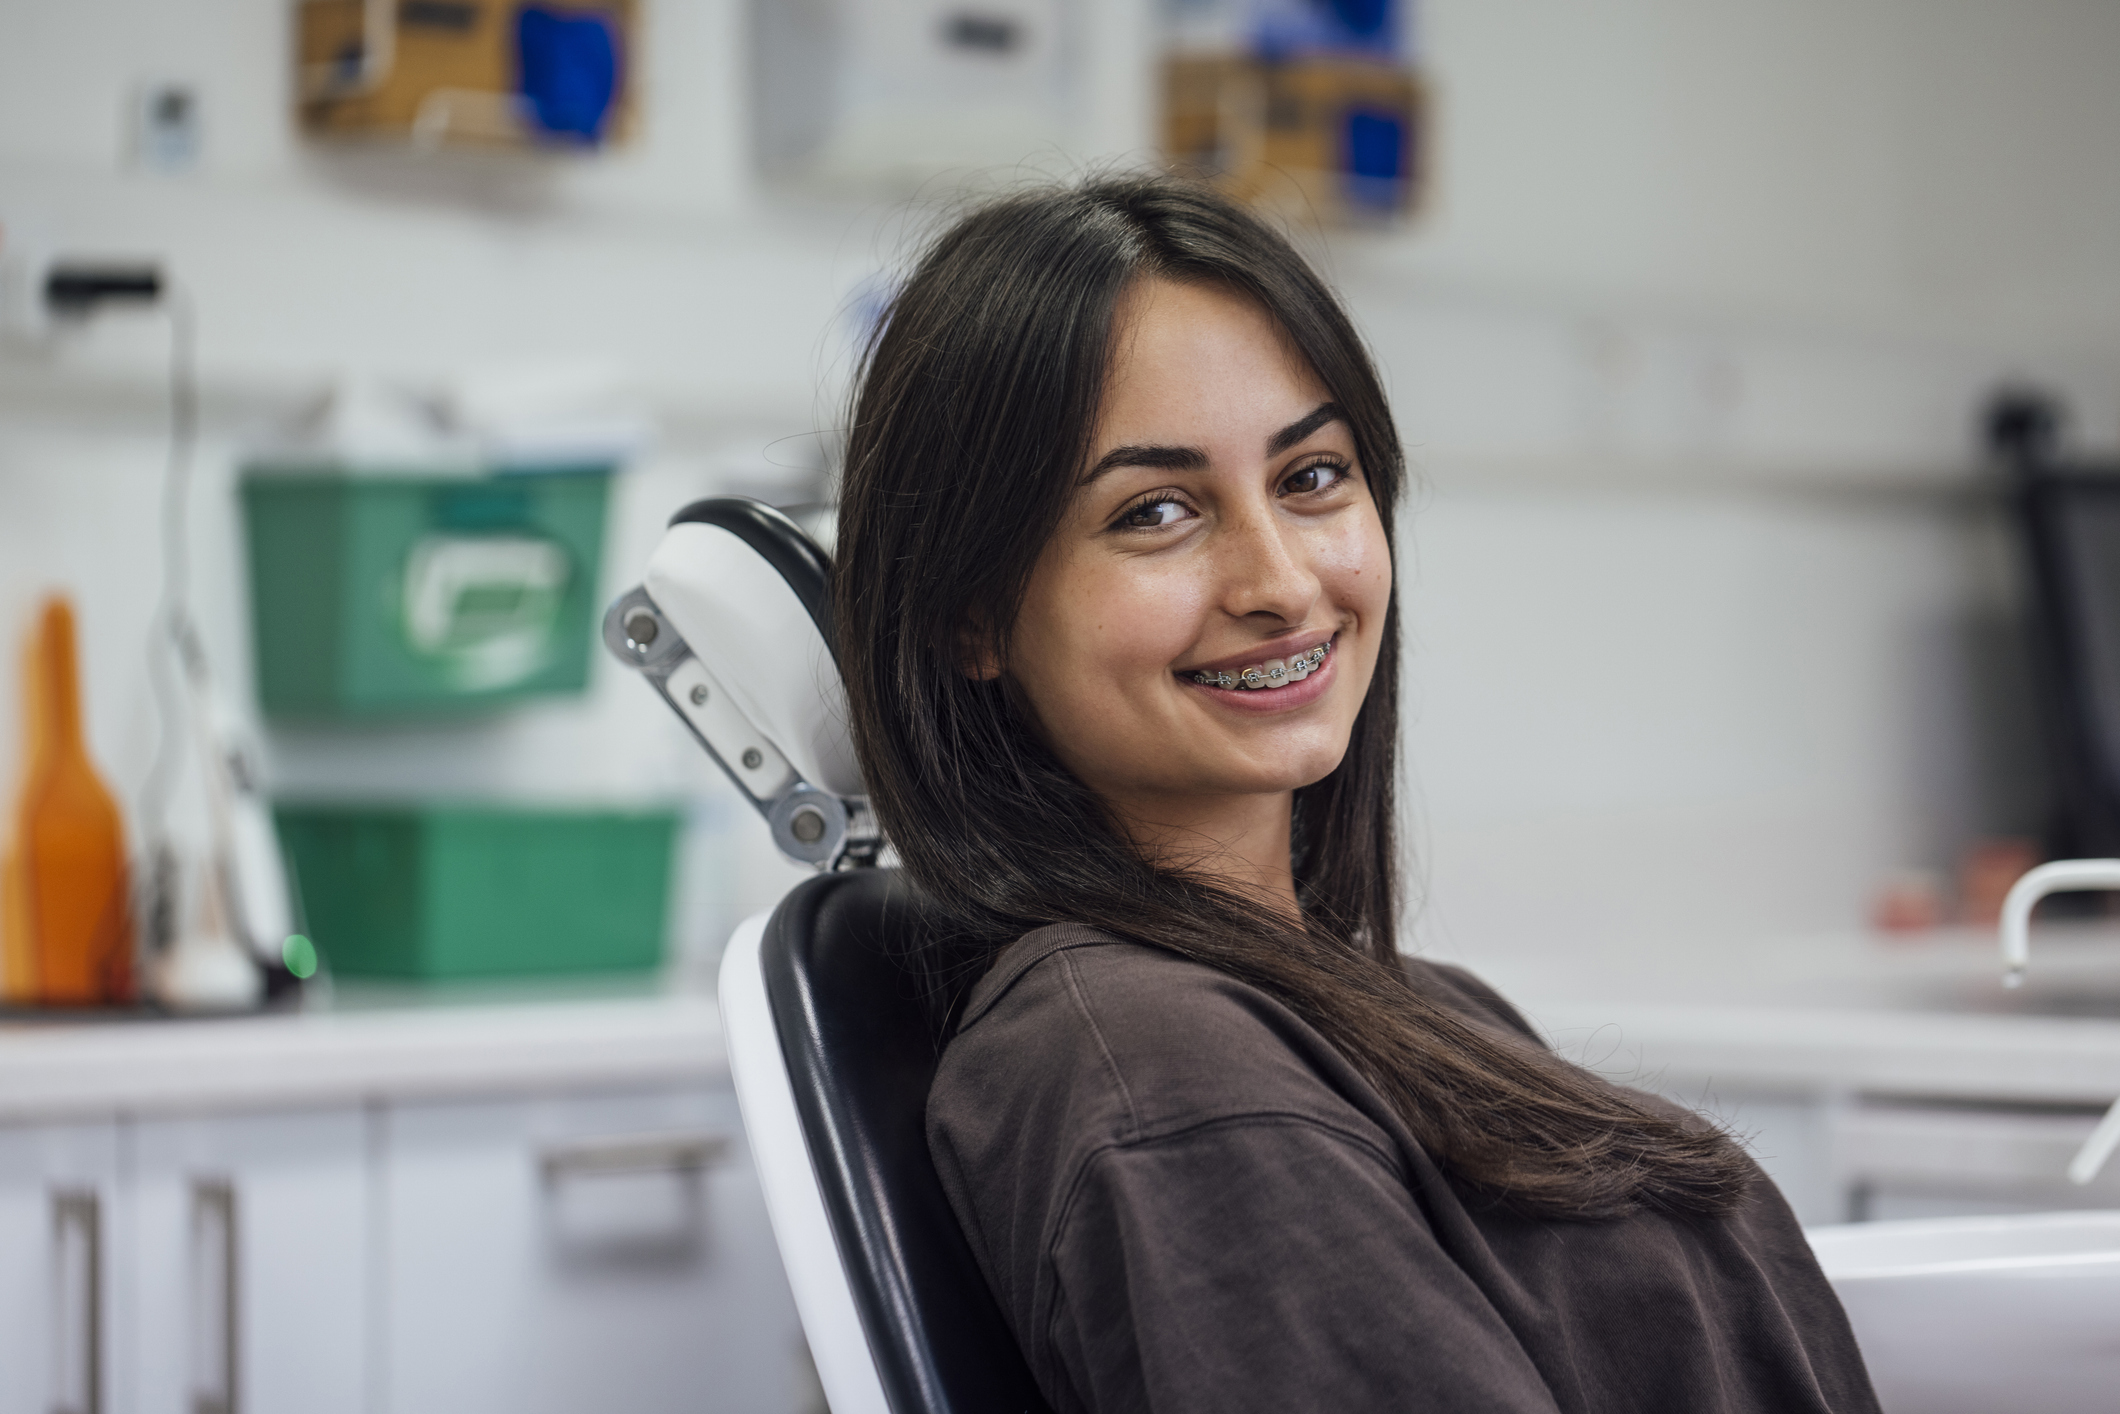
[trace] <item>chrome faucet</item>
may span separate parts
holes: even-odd
[[[2102,889],[2120,889],[2120,858],[2055,861],[2032,869],[2016,882],[2005,898],[2000,924],[2000,937],[2005,969],[2002,983],[2009,988],[2021,987],[2029,961],[2029,920],[2034,905],[2050,893]],[[2120,1100],[2115,1100],[2071,1161],[2066,1172],[2076,1185],[2088,1185],[2120,1144]]]

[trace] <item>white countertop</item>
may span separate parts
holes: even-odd
[[[1619,1081],[1693,1090],[1705,1084],[1749,1089],[2107,1103],[2120,1096],[2120,928],[2097,923],[2039,928],[2027,986],[2006,992],[1994,935],[1986,930],[1948,930],[1908,940],[1853,933],[1794,938],[1737,949],[1666,950],[1653,966],[1572,952],[1519,953],[1472,960],[1470,965],[1519,1006],[1563,1051]]]
[[[705,991],[591,982],[504,987],[342,991],[329,1009],[228,1018],[0,1023],[0,1123],[118,1115],[299,1107],[472,1094],[595,1088],[616,1085],[723,1081],[726,1067],[716,1002]]]
[[[1804,1008],[1782,1005],[1650,1005],[1525,999],[1523,1009],[1565,1053],[1618,1081],[1692,1090],[1703,1085],[1803,1093],[1858,1092],[1885,1095],[2028,1101],[2110,1102],[2120,1095],[2120,1021],[2067,1018],[1912,1014],[1888,1010]]]

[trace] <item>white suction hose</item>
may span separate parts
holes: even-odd
[[[2005,963],[2004,986],[2021,987],[2029,959],[2029,924],[2031,912],[2038,901],[2049,893],[2098,889],[2120,889],[2120,858],[2058,861],[2035,867],[2016,882],[2005,899],[2001,917],[2001,945]],[[2115,1101],[2068,1165],[2068,1178],[2078,1186],[2090,1183],[2120,1144],[2120,1100]]]
[[[2071,1182],[2079,1186],[2087,1185],[2094,1179],[2120,1143],[2120,1100],[2116,1100],[2099,1122],[2068,1166],[2067,1173]]]

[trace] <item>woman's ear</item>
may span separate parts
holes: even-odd
[[[958,658],[960,670],[968,677],[976,681],[990,681],[1002,675],[1003,665],[996,634],[983,615],[975,611],[968,615],[958,634]]]

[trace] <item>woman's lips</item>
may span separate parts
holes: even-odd
[[[1335,675],[1338,656],[1336,636],[1333,649],[1327,653],[1323,661],[1304,678],[1280,687],[1254,689],[1244,688],[1229,688],[1197,682],[1191,673],[1179,674],[1180,681],[1209,697],[1220,705],[1248,713],[1267,714],[1295,709],[1316,701],[1328,690]]]

